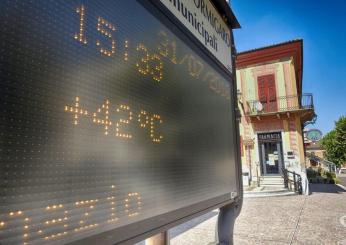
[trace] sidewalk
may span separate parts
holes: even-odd
[[[235,227],[235,245],[251,245],[255,244],[272,245],[290,244],[325,245],[346,245],[346,191],[338,186],[334,185],[323,185],[315,184],[311,186],[312,195],[308,196],[303,196],[299,195],[291,196],[252,198],[244,199],[244,205],[241,214],[237,220]],[[217,216],[217,212],[214,211],[171,230],[171,245],[206,245],[215,241],[215,231]]]

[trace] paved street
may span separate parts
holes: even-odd
[[[316,185],[311,185],[312,195],[308,196],[297,196],[254,198],[247,198],[245,200],[242,212],[236,223],[235,234],[235,244],[248,245],[259,244],[268,245],[294,244],[329,245],[346,245],[346,191],[339,187],[334,185]],[[189,222],[176,228],[171,231],[171,245],[206,245],[215,241],[215,229],[217,217],[217,212],[213,212]]]

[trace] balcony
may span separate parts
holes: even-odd
[[[265,102],[256,100],[247,101],[244,109],[245,111],[245,115],[250,117],[254,117],[261,121],[261,117],[276,116],[279,120],[282,116],[288,118],[294,113],[299,114],[303,122],[310,121],[315,117],[313,99],[313,94],[304,94],[302,95],[297,95],[283,96],[270,99]]]

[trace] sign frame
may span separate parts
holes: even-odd
[[[211,52],[215,58],[223,64],[228,70],[232,72],[232,57],[233,53],[231,47],[232,43],[231,34],[231,30],[227,24],[224,17],[217,11],[211,0],[196,0],[192,1],[176,0],[159,0],[166,8],[170,12],[175,16],[177,20],[183,24],[195,38]],[[185,9],[185,15],[183,13]]]
[[[212,62],[208,63],[220,72],[224,76],[229,78],[230,86],[230,105],[233,109],[234,131],[233,137],[236,144],[234,151],[236,155],[235,158],[235,169],[237,178],[236,182],[238,192],[211,199],[180,209],[164,214],[146,219],[136,223],[127,225],[117,229],[108,231],[70,243],[72,245],[80,245],[90,243],[132,245],[145,239],[174,227],[187,221],[218,208],[220,209],[218,225],[218,231],[219,241],[233,242],[233,228],[235,220],[241,210],[243,199],[242,168],[241,167],[240,148],[238,146],[240,142],[239,127],[238,122],[240,113],[237,104],[236,72],[235,71],[235,51],[233,31],[230,26],[232,57],[232,71],[228,70],[206,47],[201,45],[200,41],[160,2],[156,0],[137,0],[140,4],[158,19],[160,20],[162,24],[170,27],[172,31],[195,51],[204,58]],[[235,18],[235,28],[240,26]],[[212,2],[222,2],[222,0],[215,0]],[[134,230],[138,235],[132,236]]]
[[[210,191],[202,198],[197,200],[195,199],[188,205],[184,198],[180,207],[173,206],[162,214],[148,213],[140,217],[139,221],[132,220],[128,220],[117,227],[111,226],[107,229],[92,231],[87,230],[84,234],[89,236],[79,239],[82,236],[71,236],[72,240],[64,241],[68,244],[83,244],[87,243],[114,244],[133,244],[153,235],[165,231],[170,228],[185,222],[188,220],[208,212],[216,208],[220,208],[218,233],[220,238],[220,242],[232,243],[232,232],[235,219],[240,211],[242,203],[242,174],[239,143],[240,142],[238,118],[240,114],[237,107],[237,93],[235,71],[235,55],[231,56],[232,66],[232,71],[228,70],[205,46],[201,45],[200,41],[169,11],[165,7],[162,3],[156,0],[137,0],[136,3],[138,3],[157,19],[163,25],[167,27],[193,51],[206,63],[211,67],[215,69],[214,72],[229,83],[229,92],[230,96],[221,105],[223,109],[220,114],[227,115],[222,120],[225,131],[217,130],[223,140],[219,145],[223,151],[230,155],[229,159],[223,161],[223,165],[230,170],[227,175],[217,175],[215,184],[220,180],[217,178],[228,178],[228,184],[220,188],[219,194],[208,195],[214,193]],[[231,49],[231,53],[235,54],[235,52],[232,29],[230,27],[230,34],[232,42]],[[213,166],[213,160],[207,162],[211,169],[222,170]],[[218,4],[227,3],[223,0],[210,0]],[[191,184],[192,176],[188,175],[186,178],[187,183]],[[83,17],[83,6],[76,11]],[[105,173],[98,174],[100,180],[106,178]],[[58,87],[53,84],[46,91],[50,91]],[[50,199],[45,196],[43,196],[41,202],[45,202]],[[76,97],[76,107],[79,107],[79,97]],[[39,117],[44,115],[41,110],[36,113]],[[57,244],[62,241],[54,240],[51,244]],[[82,177],[89,177],[93,175],[88,173]],[[43,188],[46,186],[42,183],[37,185]],[[51,210],[51,206],[46,206],[45,210]],[[22,74],[16,70],[12,74]],[[228,140],[232,140],[232,144],[227,145]],[[211,149],[217,149],[217,145],[213,145]],[[42,213],[34,217],[42,218]],[[228,6],[226,12],[232,12]],[[28,234],[25,234],[23,239],[27,239]],[[197,167],[203,171],[202,165]],[[19,215],[23,214],[23,211],[18,211]],[[69,111],[66,105],[64,111]],[[178,192],[180,197],[183,192]],[[201,152],[199,147],[197,154]],[[204,100],[201,96],[199,101]],[[68,184],[67,189],[72,187]],[[55,178],[53,184],[57,183]],[[100,17],[97,21],[102,21]],[[82,37],[78,41],[83,41]],[[75,120],[79,117],[75,115]],[[48,125],[48,130],[52,127]],[[148,192],[153,192],[150,188]],[[80,224],[85,222],[80,220]],[[90,214],[85,213],[86,217]],[[220,13],[220,4],[218,10]],[[237,20],[228,20],[231,22]],[[12,96],[15,92],[9,94]],[[191,123],[197,123],[196,120]],[[8,214],[12,216],[13,212]],[[15,49],[19,48],[15,45]],[[74,205],[78,205],[77,201]]]

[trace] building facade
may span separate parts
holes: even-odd
[[[263,176],[281,175],[283,168],[301,171],[305,166],[305,154],[303,132],[304,125],[311,121],[315,118],[312,94],[302,94],[303,40],[295,40],[263,48],[242,52],[237,55],[237,76],[238,100],[241,113],[240,127],[241,143],[241,151],[243,174],[249,177],[249,181],[256,182],[260,181]]]

